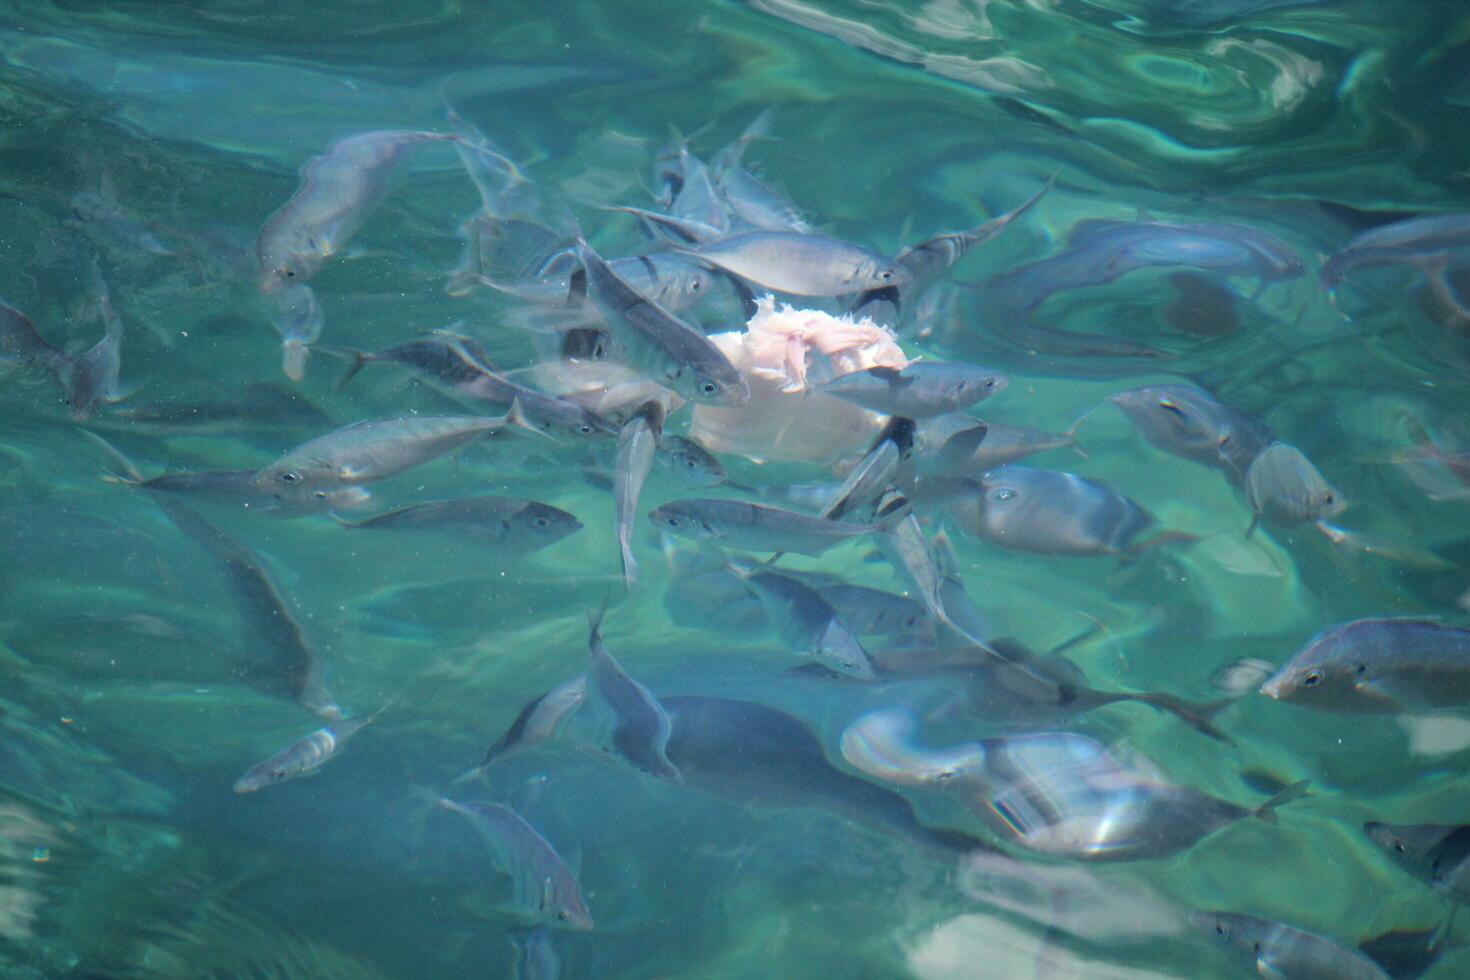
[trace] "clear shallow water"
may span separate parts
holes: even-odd
[[[763,2],[735,4],[404,6],[340,3],[314,13],[250,2],[115,5],[106,13],[59,4],[18,4],[4,21],[2,295],[68,350],[95,342],[87,260],[98,260],[126,329],[121,377],[141,390],[87,422],[148,474],[255,467],[338,423],[459,407],[405,372],[374,366],[338,393],[339,360],[316,354],[301,384],[285,381],[250,250],[262,223],[296,188],[296,168],[337,139],[372,128],[445,129],[444,97],[526,169],[546,201],[570,206],[607,256],[645,248],[632,223],[597,212],[602,203],[646,204],[651,158],[675,125],[708,156],[773,106],[772,136],[746,155],[824,231],[883,251],[1011,209],[1059,175],[1036,209],[956,267],[953,279],[974,284],[1063,251],[1083,219],[1233,222],[1278,236],[1305,259],[1305,274],[1259,291],[1250,277],[1222,280],[1237,316],[1208,337],[1169,325],[1178,287],[1159,269],[1050,297],[1034,322],[1157,345],[1171,361],[1045,354],[1011,343],[983,290],[906,350],[1000,366],[1013,380],[976,415],[1059,431],[1113,391],[1182,379],[1206,386],[1304,451],[1352,504],[1335,522],[1380,542],[1434,552],[1441,567],[1336,549],[1312,526],[1246,532],[1251,508],[1219,473],[1151,449],[1113,408],[1085,421],[1079,445],[1033,461],[1109,482],[1194,543],[1160,545],[1131,560],[1034,556],[959,537],[965,585],[994,631],[1045,651],[1102,622],[1066,654],[1099,689],[1157,690],[1209,702],[1215,673],[1246,656],[1279,664],[1322,627],[1361,616],[1432,616],[1463,623],[1464,502],[1430,500],[1394,460],[1407,412],[1462,447],[1469,349],[1409,269],[1364,270],[1328,302],[1315,283],[1320,259],[1383,218],[1465,207],[1466,19],[1454,3],[941,2],[907,5]],[[646,523],[637,525],[644,583],[621,594],[609,493],[582,480],[582,451],[472,448],[374,487],[375,507],[478,493],[510,493],[562,506],[586,526],[547,550],[515,559],[442,538],[347,532],[324,517],[284,520],[202,501],[198,510],[261,558],[327,664],[332,691],[351,713],[386,712],[317,776],[238,797],[229,788],[242,771],[320,724],[306,710],[237,682],[226,654],[249,640],[218,564],[178,531],[145,493],[102,478],[119,467],[71,423],[52,380],[15,371],[5,377],[0,512],[0,730],[0,962],[7,976],[498,976],[512,969],[510,887],[466,825],[424,803],[479,759],[529,699],[586,669],[586,615],[612,590],[605,640],[627,670],[658,695],[709,694],[770,704],[810,725],[837,767],[842,728],[871,708],[942,701],[943,682],[873,689],[795,677],[775,631],[674,626],[664,604],[672,576]],[[479,797],[513,803],[574,861],[598,929],[554,935],[566,976],[976,975],[1233,976],[1231,961],[1174,924],[1178,908],[1228,909],[1287,921],[1352,945],[1394,930],[1432,930],[1448,917],[1448,901],[1389,864],[1358,830],[1364,820],[1459,822],[1465,746],[1416,744],[1392,717],[1313,713],[1250,694],[1216,718],[1235,744],[1212,742],[1140,704],[1108,705],[1065,724],[1147,758],[1170,778],[1247,807],[1298,778],[1314,785],[1273,824],[1243,820],[1171,859],[1104,866],[1027,858],[1033,877],[1001,883],[866,825],[806,807],[745,807],[606,763],[564,739],[497,763]],[[517,305],[488,291],[455,300],[442,289],[478,195],[448,148],[425,147],[351,244],[314,279],[329,343],[377,349],[457,321],[508,368],[532,363],[536,348],[502,319]],[[168,429],[127,421],[126,408],[236,400],[254,381],[276,382],[316,407]],[[902,584],[860,543],[792,563],[892,591]],[[75,216],[80,192],[98,192],[177,254],[149,255],[126,232]],[[828,479],[820,467],[730,459],[734,479],[763,486]],[[905,789],[926,823],[987,835],[975,818],[935,792]],[[936,746],[997,734],[996,727],[949,717],[924,724]],[[639,509],[698,492],[655,473]],[[1466,961],[1451,951],[1429,975],[1456,976]]]

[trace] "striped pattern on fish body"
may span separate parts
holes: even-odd
[[[679,251],[763,287],[792,295],[817,296],[834,296],[905,284],[910,277],[890,259],[862,246],[817,234],[788,231],[752,231],[734,234],[694,249],[683,249]]]
[[[265,787],[306,775],[334,758],[346,741],[375,719],[376,715],[362,718],[340,720],[313,732],[274,755],[250,768],[234,785],[234,791],[238,794],[253,792]]]

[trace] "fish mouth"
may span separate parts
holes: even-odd
[[[1284,682],[1279,679],[1273,678],[1264,683],[1259,690],[1260,693],[1274,700],[1284,700]]]

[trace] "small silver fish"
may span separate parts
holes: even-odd
[[[1286,443],[1274,442],[1257,456],[1246,471],[1245,484],[1247,499],[1258,521],[1288,526],[1325,520],[1342,512],[1349,505],[1341,492],[1331,485],[1301,451]]]
[[[582,525],[573,515],[561,509],[538,501],[500,496],[485,495],[460,499],[418,503],[354,522],[338,519],[344,527],[366,530],[424,530],[449,532],[513,554],[526,554],[549,546],[580,529]]]
[[[512,879],[513,903],[518,913],[550,926],[582,931],[592,931],[594,924],[575,874],[551,844],[511,808],[495,803],[468,802],[440,799],[439,805],[468,819],[481,833],[491,846],[497,867]]]
[[[630,366],[692,402],[719,406],[737,407],[747,403],[751,394],[743,377],[723,353],[702,333],[636,291],[581,238],[577,238],[578,253],[586,272],[588,293],[606,321],[617,347]]]
[[[518,714],[509,727],[490,747],[480,765],[465,775],[479,774],[497,759],[534,746],[554,737],[564,723],[586,699],[588,678],[586,674],[580,674],[527,703]]]
[[[1135,536],[1151,524],[1153,519],[1131,500],[1104,484],[1069,473],[1012,465],[988,473],[979,485],[980,491],[972,500],[979,508],[978,518],[957,507],[953,513],[967,531],[1004,547],[1045,554],[1081,556],[1120,555],[1130,552]]]
[[[864,680],[875,680],[878,675],[867,652],[821,593],[795,578],[762,566],[747,572],[738,572],[746,583],[760,598],[781,638],[793,652],[810,657],[819,664],[842,675]]]
[[[313,732],[272,756],[248,769],[234,784],[234,792],[238,794],[252,793],[266,787],[307,775],[333,759],[348,740],[363,728],[375,721],[381,710],[366,718],[341,719]]]
[[[862,246],[817,234],[788,231],[749,231],[728,236],[695,249],[682,249],[678,251],[769,289],[794,295],[811,296],[835,296],[883,287],[903,285],[910,277],[890,259]]]
[[[916,419],[925,419],[965,409],[1003,390],[1010,382],[1005,376],[986,368],[957,363],[917,362],[902,368],[876,367],[840,375],[830,381],[814,386],[814,390],[835,396],[879,413]]]
[[[816,556],[841,543],[884,530],[882,524],[852,524],[829,520],[779,508],[743,501],[714,498],[691,498],[665,504],[650,511],[649,518],[656,525],[680,536],[710,540],[732,549],[769,552],[786,551]]]
[[[306,442],[256,473],[254,484],[283,500],[320,499],[331,491],[381,480],[449,453],[474,440],[503,429],[508,423],[514,423],[518,414],[515,407],[502,417],[464,416],[412,416],[389,420],[357,422]]]
[[[1109,401],[1122,411],[1150,444],[1161,450],[1201,464],[1221,469],[1236,484],[1244,483],[1245,475],[1254,459],[1275,440],[1264,423],[1220,401],[1205,391],[1188,385],[1165,384],[1130,389],[1110,396]]]
[[[662,430],[665,408],[659,401],[648,401],[624,423],[619,434],[614,471],[615,534],[620,554],[624,588],[631,588],[638,578],[638,565],[632,551],[632,532],[638,501],[644,484],[653,466]]]
[[[1399,264],[1417,268],[1429,278],[1430,286],[1441,303],[1463,318],[1470,318],[1470,306],[1455,288],[1448,275],[1452,265],[1449,257],[1457,250],[1470,246],[1470,213],[1460,212],[1417,217],[1368,230],[1354,237],[1345,248],[1332,256],[1321,267],[1318,286],[1324,291],[1331,291],[1351,272],[1359,268]]]
[[[1190,921],[1199,932],[1225,947],[1233,958],[1259,976],[1286,978],[1293,980],[1390,980],[1390,974],[1363,953],[1346,947],[1327,937],[1272,920],[1238,913],[1212,911],[1191,913]]]
[[[1075,446],[1076,438],[1075,426],[1062,433],[1013,426],[960,414],[947,414],[920,421],[916,430],[915,466],[925,476],[960,478],[977,478],[987,471],[1054,449]],[[978,428],[984,430],[982,438],[966,442],[957,438]]]
[[[325,153],[309,160],[302,169],[299,184],[293,196],[264,223],[256,243],[260,292],[269,294],[289,283],[304,283],[317,273],[325,261],[344,247],[387,193],[387,178],[401,161],[405,150],[420,143],[442,141],[465,143],[464,138],[455,134],[402,130],[362,132],[332,145]]]
[[[617,753],[639,770],[656,778],[678,783],[684,782],[681,773],[669,760],[666,749],[671,731],[669,717],[662,706],[649,690],[626,674],[607,649],[600,636],[601,611],[589,618],[590,686],[610,707],[614,716],[612,744]]]
[[[1417,620],[1365,619],[1338,625],[1320,634],[1282,666],[1259,690],[1268,697],[1326,711],[1384,713],[1461,708],[1470,705],[1470,630]]]
[[[889,489],[902,479],[901,472],[912,448],[914,424],[911,419],[895,416],[890,418],[873,442],[869,450],[847,475],[830,500],[819,513],[820,518],[837,519],[850,512],[875,505]]]
[[[680,481],[692,486],[707,487],[718,485],[726,482],[726,474],[718,458],[698,444],[682,436],[666,433],[660,440],[655,462]]]

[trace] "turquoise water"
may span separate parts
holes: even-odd
[[[898,326],[905,353],[1004,371],[1010,385],[970,411],[983,420],[1061,432],[1085,414],[1076,442],[1025,461],[1108,483],[1152,514],[1155,545],[1090,558],[1027,553],[964,532],[960,504],[913,501],[928,536],[944,527],[988,636],[1063,654],[1096,689],[1163,692],[1200,705],[1227,700],[1219,672],[1249,658],[1277,667],[1325,627],[1370,616],[1466,621],[1465,485],[1415,449],[1422,426],[1446,453],[1470,447],[1468,322],[1426,286],[1432,261],[1355,270],[1329,294],[1317,282],[1325,257],[1387,221],[1466,209],[1470,20],[1456,2],[1124,0],[574,4],[297,4],[209,0],[191,4],[7,4],[0,69],[0,294],[51,343],[75,355],[102,337],[94,263],[124,326],[120,399],[77,422],[46,369],[5,363],[0,471],[0,973],[7,977],[453,977],[510,975],[529,922],[487,841],[436,798],[507,803],[551,841],[575,873],[597,927],[549,933],[563,976],[1227,977],[1251,972],[1186,921],[1188,910],[1227,910],[1284,922],[1351,947],[1386,934],[1439,930],[1453,901],[1396,867],[1360,831],[1364,821],[1460,823],[1466,811],[1464,714],[1341,714],[1276,702],[1247,687],[1211,717],[1230,742],[1206,738],[1167,713],[1126,701],[1069,717],[968,711],[953,673],[881,685],[812,677],[759,613],[690,581],[691,541],[661,540],[641,513],[678,498],[720,496],[789,505],[783,486],[837,481],[828,464],[719,455],[734,487],[696,488],[655,467],[633,525],[641,581],[622,588],[612,495],[593,473],[612,468],[616,442],[497,437],[372,485],[349,521],[419,502],[494,493],[538,500],[574,514],[582,529],[531,554],[435,532],[346,530],[323,513],[287,518],[237,496],[169,494],[238,544],[284,600],[273,610],[241,603],[239,578],[128,475],[262,468],[296,445],[357,420],[479,412],[404,369],[372,364],[341,389],[342,357],[313,352],[300,381],[288,380],[254,248],[264,222],[294,194],[301,165],[353,133],[395,129],[451,131],[446,104],[490,139],[532,182],[536,219],[564,232],[572,214],[604,257],[658,251],[613,204],[653,207],[654,160],[675,127],[707,161],[770,108],[769,136],[748,146],[744,162],[825,234],[882,252],[995,217],[1056,183],[1003,233],[965,256]],[[823,778],[730,749],[728,781],[765,787],[742,796],[651,778],[608,753],[586,719],[460,783],[527,702],[588,669],[587,616],[608,600],[602,635],[623,669],[662,700],[700,694],[772,706],[811,729],[831,766],[909,799],[923,824],[997,844],[996,830],[942,788],[882,782],[843,759],[842,733],[872,710],[909,708],[931,748],[1026,732],[1085,733],[1137,767],[1248,809],[1300,779],[1312,787],[1269,822],[1245,818],[1168,857],[1101,864],[1000,844],[1004,855],[940,856],[857,807],[814,806],[797,790]],[[414,147],[379,207],[310,281],[324,318],[321,344],[377,351],[439,327],[467,335],[520,382],[558,345],[512,325],[528,305],[496,290],[445,291],[481,197],[449,146]],[[1241,481],[1150,446],[1107,396],[1164,382],[1203,387],[1301,450],[1350,506],[1321,527],[1254,521]],[[1011,288],[1026,265],[1076,253],[1080,221],[1246,228],[1276,237],[1305,267],[1284,277],[1154,264],[1051,294]],[[242,667],[262,659],[283,609],[295,618],[346,715],[377,718],[314,776],[236,795],[240,774],[325,723]],[[893,592],[914,591],[866,538],[779,564]],[[728,294],[690,311],[709,333],[737,328],[744,315]],[[1463,974],[1465,925],[1455,924],[1426,977]],[[1052,331],[1148,346],[1146,358],[1063,343]],[[1467,254],[1465,232],[1441,252],[1452,285]],[[686,433],[693,410],[671,412],[665,431]],[[843,310],[840,300],[785,297],[798,306]]]

